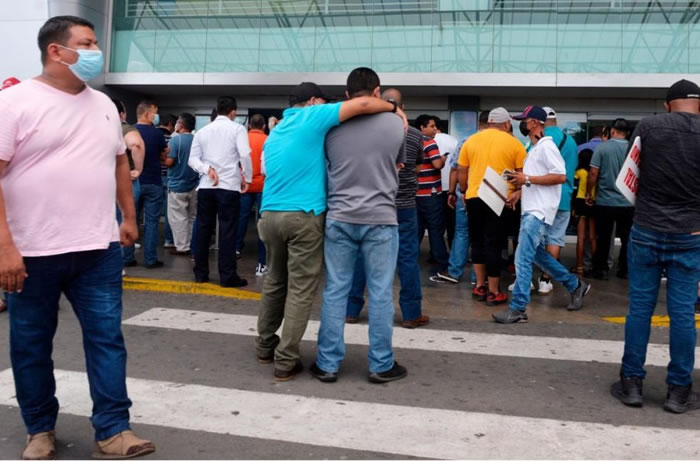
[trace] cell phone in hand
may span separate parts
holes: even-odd
[[[502,174],[502,178],[507,181],[511,180],[514,175],[515,177],[515,172],[511,170],[507,169],[505,169]]]

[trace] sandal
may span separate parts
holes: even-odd
[[[94,451],[92,457],[98,459],[128,459],[137,457],[152,453],[156,451],[155,445],[149,441],[138,438],[131,429],[119,433],[105,440],[96,442]]]

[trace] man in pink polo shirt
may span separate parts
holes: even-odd
[[[18,401],[28,435],[22,459],[52,459],[56,457],[55,426],[59,407],[51,357],[53,337],[57,328],[58,300],[63,293],[71,303],[82,328],[87,372],[93,404],[92,424],[95,430],[95,457],[117,459],[154,452],[154,444],[135,436],[129,425],[129,400],[126,387],[126,350],[120,327],[122,310],[122,262],[120,244],[131,245],[137,236],[129,168],[117,110],[109,98],[84,83],[102,73],[103,59],[91,22],[70,15],[50,18],[39,31],[38,39],[43,65],[42,74],[0,93],[0,111],[4,114],[0,130],[0,288],[7,292],[10,327],[10,353]],[[115,217],[115,199],[123,214],[123,223],[119,229]]]

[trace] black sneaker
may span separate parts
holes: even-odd
[[[697,298],[695,305],[695,312],[696,314],[700,314],[700,297]]]
[[[508,308],[503,311],[492,314],[492,318],[498,323],[505,324],[511,324],[520,322],[524,323],[528,323],[528,316],[526,312],[517,311],[510,308]]]
[[[153,269],[160,268],[164,266],[164,263],[161,261],[157,261],[152,264],[146,264],[145,267],[149,269]]]
[[[247,286],[248,284],[247,280],[238,277],[230,281],[220,283],[221,288],[222,287],[229,288],[235,288]]]
[[[605,281],[609,280],[609,275],[608,271],[600,270],[594,270],[590,272],[590,277],[596,279]]]
[[[619,400],[625,405],[633,407],[642,407],[643,403],[643,380],[638,377],[632,377],[628,378],[621,376],[619,381],[614,383],[611,387],[610,391],[612,396],[613,396]]]
[[[583,298],[590,292],[591,286],[589,283],[583,280],[579,280],[579,283],[577,289],[571,293],[571,301],[567,307],[567,310],[571,311],[575,311],[580,310],[583,306]]]
[[[396,362],[395,361],[393,366],[390,370],[383,372],[379,373],[369,372],[368,379],[370,383],[385,383],[402,379],[407,376],[407,369]]]
[[[692,385],[684,386],[668,385],[667,397],[663,407],[666,411],[678,414],[682,414],[688,411],[700,409],[700,392],[696,392],[692,391]]]
[[[315,362],[311,367],[310,370],[311,375],[320,381],[326,383],[332,383],[337,381],[337,376],[338,376],[337,372],[327,372],[319,368]]]

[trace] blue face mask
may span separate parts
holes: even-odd
[[[101,50],[74,49],[59,45],[63,48],[76,52],[78,55],[78,59],[75,63],[70,64],[60,61],[70,69],[77,78],[85,82],[93,79],[99,76],[102,72],[104,64],[104,57]]]
[[[154,126],[158,126],[160,122],[160,119],[159,114],[155,114],[154,121],[153,119],[153,124]]]

